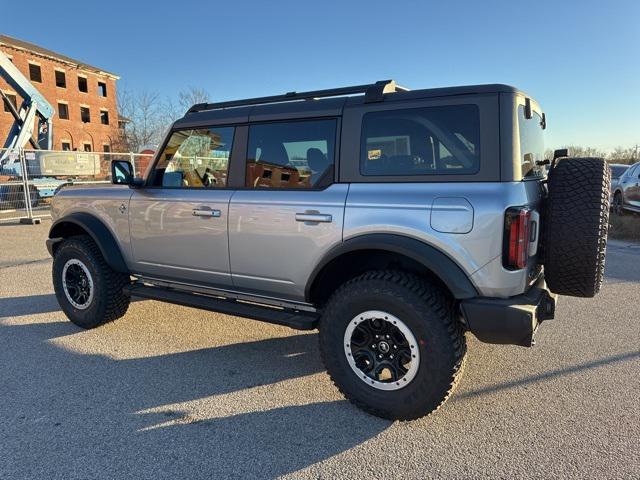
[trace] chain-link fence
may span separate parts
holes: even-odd
[[[16,150],[0,149],[0,222],[20,221],[24,223],[38,222],[39,218],[49,216],[49,212],[51,201],[55,194],[66,186],[80,184],[111,183],[111,162],[115,160],[128,160],[133,164],[136,175],[142,176],[151,160],[151,154],[79,152],[75,151]]]

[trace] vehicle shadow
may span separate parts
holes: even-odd
[[[35,295],[20,297],[0,297],[0,317],[21,316],[55,312],[61,310],[54,294],[43,294],[41,295]]]
[[[0,318],[5,317],[14,317],[32,315],[56,312],[60,311],[60,307],[54,294],[43,294],[20,297],[0,297]],[[146,301],[145,299],[135,297],[131,299],[132,303]]]
[[[536,375],[532,375],[524,378],[501,383],[484,388],[468,391],[454,396],[453,401],[464,400],[509,389],[553,379],[553,378],[593,369],[640,358],[640,351],[632,351],[609,356],[588,362],[547,371]]]
[[[314,374],[322,370],[317,349],[317,335],[302,334],[178,353],[131,359],[119,359],[104,355],[78,353],[56,344],[56,338],[81,333],[69,322],[13,325],[0,323],[0,369],[0,383],[3,387],[0,415],[4,439],[0,448],[0,470],[9,478],[36,477],[50,469],[53,476],[68,477],[201,478],[272,478],[301,469],[361,444],[385,430],[391,423],[364,414],[344,401],[331,401],[275,407],[267,401],[264,410],[246,412],[239,404],[239,414],[221,415],[211,410],[197,419],[172,404],[207,399],[208,408],[216,405],[208,398]]]

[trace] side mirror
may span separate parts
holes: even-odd
[[[133,180],[133,168],[131,162],[123,160],[114,160],[111,164],[112,184],[125,184],[130,185]]]

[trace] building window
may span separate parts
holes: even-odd
[[[100,113],[100,120],[101,124],[105,125],[109,125],[109,118],[108,111],[104,110],[101,110]]]
[[[55,70],[55,78],[56,86],[60,88],[66,88],[66,75],[64,71]]]
[[[85,142],[83,144],[83,150],[86,152],[91,152],[92,150],[91,143]]]
[[[110,145],[108,144],[103,144],[103,152],[105,153],[109,153],[111,152]]]
[[[60,119],[69,119],[69,114],[68,105],[65,103],[58,103],[58,115]]]
[[[31,81],[42,83],[41,68],[40,66],[35,64],[29,63],[29,73]]]
[[[90,123],[90,109],[87,107],[80,107],[81,119],[82,122],[85,123]]]
[[[70,151],[71,149],[71,143],[68,141],[62,141],[61,143],[61,147],[63,151]]]
[[[88,78],[79,76],[78,79],[78,88],[80,92],[88,93],[88,84],[87,79]]]
[[[17,110],[17,98],[15,94],[5,94],[6,98],[7,99],[3,99],[4,110],[5,112],[9,112],[11,111],[7,101],[12,104],[15,110]]]
[[[107,97],[107,87],[106,83],[102,82],[98,82],[98,89],[99,95],[103,97]]]

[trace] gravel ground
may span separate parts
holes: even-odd
[[[364,414],[343,400],[324,373],[319,358],[316,334],[150,301],[134,302],[125,318],[93,331],[83,331],[67,321],[57,306],[50,280],[51,262],[43,246],[49,223],[38,226],[0,225],[0,479],[62,478],[327,478],[640,478],[640,245],[611,241],[607,263],[607,279],[601,294],[594,299],[561,298],[556,319],[542,325],[535,349],[485,345],[470,337],[467,371],[454,397],[435,415],[409,423],[389,422]]]

